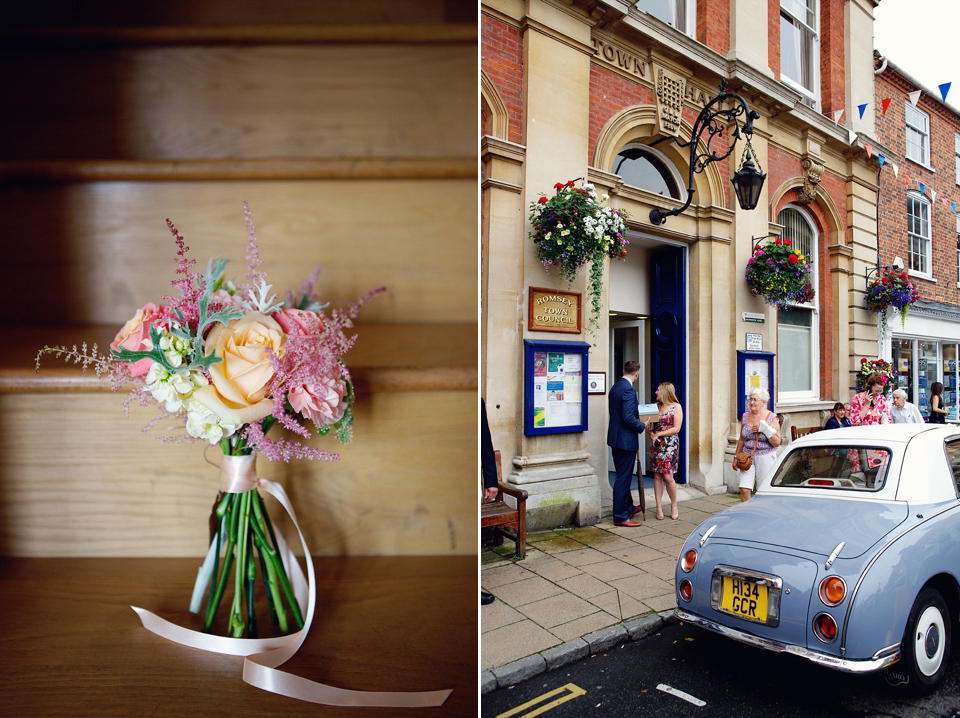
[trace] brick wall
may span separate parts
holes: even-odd
[[[877,136],[892,153],[880,170],[879,231],[879,259],[881,265],[890,265],[896,255],[908,262],[907,212],[906,208],[907,190],[919,191],[921,182],[925,185],[925,195],[931,202],[932,275],[936,282],[914,277],[914,282],[922,298],[960,305],[960,292],[957,288],[958,267],[956,215],[949,203],[955,203],[960,209],[960,187],[956,185],[954,135],[960,132],[960,117],[925,93],[921,94],[917,107],[929,115],[930,131],[930,163],[933,171],[905,157],[905,106],[909,101],[907,94],[918,88],[888,68],[875,82],[876,124]],[[891,98],[886,114],[882,113],[882,100]],[[894,175],[892,164],[899,167],[898,177]],[[935,201],[932,192],[937,192]]]
[[[523,41],[519,29],[481,13],[482,24],[481,67],[497,90],[507,109],[509,116],[509,141],[522,145],[522,95],[523,73]]]
[[[652,90],[598,65],[591,65],[588,164],[592,164],[599,135],[610,119],[623,110],[636,105],[653,105],[656,101]],[[684,120],[691,125],[696,121],[700,110],[685,106],[682,115]],[[715,164],[722,177],[730,177],[729,159]],[[727,181],[724,185],[724,206],[731,207],[732,187]],[[735,159],[739,160],[742,145],[738,145]],[[685,169],[680,167],[681,175],[686,175]],[[601,167],[602,170],[610,171],[610,167]]]
[[[697,0],[696,13],[697,26],[696,31],[696,40],[722,55],[726,55],[730,48],[730,0]]]
[[[769,67],[774,77],[779,81],[780,77],[780,0],[768,0],[768,61]]]
[[[821,105],[824,114],[831,116],[833,111],[845,108],[845,62],[844,39],[844,0],[820,0],[820,65],[821,87]]]

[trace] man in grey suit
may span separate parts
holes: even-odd
[[[632,360],[625,363],[623,377],[612,386],[608,396],[610,420],[608,430],[607,443],[612,449],[616,473],[616,477],[613,489],[613,513],[615,526],[640,526],[643,524],[631,520],[641,507],[634,507],[630,490],[634,462],[639,446],[639,436],[644,430],[644,425],[639,419],[637,394],[633,387],[639,373],[639,364]]]

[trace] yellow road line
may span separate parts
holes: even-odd
[[[525,718],[532,718],[574,698],[584,695],[587,691],[571,683],[565,685],[543,694],[527,702],[497,716],[496,718],[514,718],[518,716]],[[558,694],[557,698],[530,711],[525,713],[525,710],[534,706]]]

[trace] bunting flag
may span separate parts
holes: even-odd
[[[923,183],[919,183],[920,191],[920,192],[923,196],[925,193],[925,184]]]
[[[859,115],[860,119],[863,119],[863,116],[867,106],[866,102],[865,104],[858,105]]]
[[[835,122],[835,123],[839,124],[840,119],[844,113],[844,109],[836,110],[833,114],[833,118]]]
[[[852,145],[856,142],[857,136],[855,132],[851,129],[849,131],[848,129],[849,137],[849,142],[848,144]]]
[[[898,176],[899,168],[897,164],[893,163],[891,163],[891,165],[896,179]]]
[[[912,105],[916,108],[921,92],[920,90],[916,90],[916,91],[908,93],[908,97]]]
[[[937,195],[936,191],[931,188],[931,199],[935,204]]]
[[[948,82],[938,86],[940,90],[942,96],[942,100],[945,102],[952,83]]]
[[[954,213],[956,213],[956,207],[955,203],[951,203],[951,208]]]
[[[885,115],[888,109],[891,102],[891,98],[884,98],[882,101],[882,114]]]
[[[878,160],[880,168],[882,168],[885,162],[885,157],[881,154],[878,153]]]
[[[872,157],[872,148],[870,144],[865,142],[864,143],[864,147],[866,151],[868,158]]]
[[[907,171],[905,171],[905,183],[908,184],[910,183],[911,179],[910,173]]]

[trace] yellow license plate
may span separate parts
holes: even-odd
[[[723,576],[723,588],[721,602],[721,610],[749,621],[765,623],[767,619],[768,603],[768,586],[744,580],[730,576]]]

